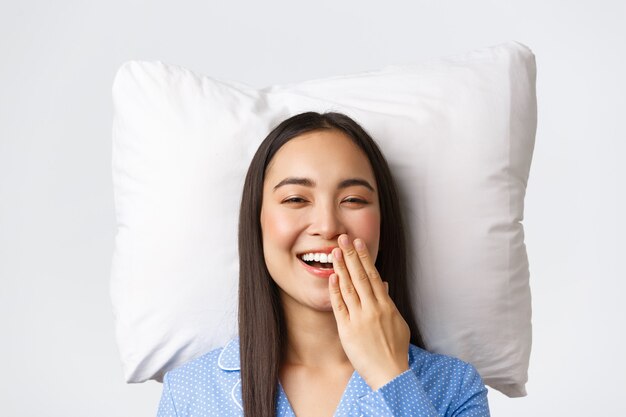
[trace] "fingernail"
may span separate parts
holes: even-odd
[[[332,251],[333,259],[337,259],[338,260],[342,259],[342,253],[341,249],[337,248]]]
[[[341,235],[339,238],[339,243],[343,246],[347,246],[348,244],[348,239],[346,235]]]
[[[356,248],[356,249],[360,250],[364,249],[364,242],[359,239],[355,239],[354,241],[354,245]]]

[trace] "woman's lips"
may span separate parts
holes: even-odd
[[[306,270],[314,275],[321,278],[327,278],[332,274],[334,273],[334,269],[330,268],[331,269],[324,269],[311,266],[305,263],[302,259],[298,258],[297,258],[301,264]]]
[[[332,250],[338,246],[328,246],[326,247],[325,247],[317,249],[311,249],[304,252],[298,253],[297,256],[299,257],[306,253],[323,253],[328,254],[332,253]]]

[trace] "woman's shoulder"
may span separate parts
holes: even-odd
[[[409,351],[409,366],[416,374],[424,387],[426,391],[439,390],[449,390],[452,395],[454,390],[459,391],[486,391],[483,381],[477,370],[472,364],[452,355],[431,352],[412,344],[411,343]]]
[[[232,357],[234,353],[238,351],[238,346],[234,346],[232,339],[224,346],[212,349],[168,371],[165,375],[163,381],[163,393],[160,407],[164,410],[163,415],[171,415],[166,413],[175,409],[177,414],[181,416],[210,416],[217,415],[224,416],[237,415],[241,400],[237,396],[239,384],[239,372],[234,372]],[[232,355],[227,355],[228,351]]]
[[[410,344],[409,355],[409,360],[413,360],[416,364],[423,365],[437,365],[447,367],[466,366],[471,364],[457,357],[451,355],[433,352],[429,351],[414,344]]]
[[[232,365],[234,352],[238,353],[238,347],[232,346],[237,344],[237,339],[233,338],[222,346],[210,350],[168,371],[165,376],[170,383],[175,382],[179,383],[183,381],[192,383],[204,382],[209,380],[207,377],[221,370],[235,370]],[[238,364],[238,356],[237,358],[237,366]]]

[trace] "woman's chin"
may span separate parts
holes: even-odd
[[[333,310],[329,295],[327,293],[326,295],[322,295],[313,299],[310,299],[310,305],[314,308],[319,311],[330,312],[334,311]]]
[[[320,312],[332,312],[333,310],[328,289],[324,288],[309,289],[304,293],[300,292],[299,294],[295,292],[291,293],[283,290],[279,287],[280,296],[283,305],[287,305],[294,306],[298,304]]]

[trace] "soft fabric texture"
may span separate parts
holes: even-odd
[[[339,111],[359,122],[378,144],[389,163],[399,189],[413,269],[412,288],[417,319],[427,350],[456,357],[475,365],[485,383],[511,397],[524,396],[531,345],[531,301],[528,264],[522,223],[524,202],[536,131],[535,59],[528,47],[514,41],[495,46],[423,63],[257,89],[247,85],[196,74],[185,68],[160,62],[128,61],[121,66],[114,79],[113,174],[115,206],[118,226],[112,263],[111,292],[119,350],[127,383],[162,379],[165,372],[224,344],[237,334],[237,286],[238,279],[237,220],[245,172],[258,146],[274,126],[290,116],[307,111]]]
[[[451,416],[458,417],[486,417],[490,416],[487,395],[488,391],[476,369],[470,364],[453,357],[431,353],[411,344],[408,350],[409,369],[374,391],[368,385],[355,369],[335,410],[334,417],[404,417],[422,416],[427,417]],[[240,416],[243,409],[239,358],[239,341],[236,336],[223,348],[216,349],[169,372],[165,376],[157,417],[217,417]],[[280,417],[296,417],[280,381],[275,416]]]

